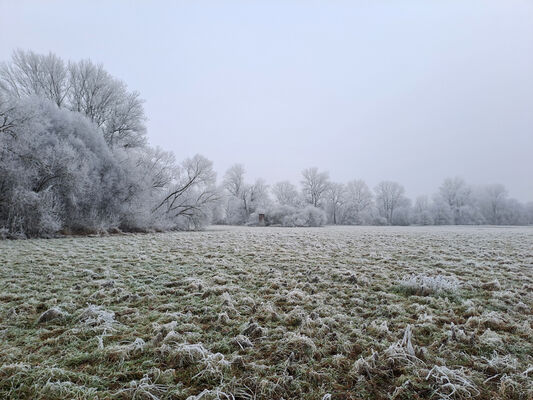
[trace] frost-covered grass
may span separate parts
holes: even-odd
[[[430,398],[528,399],[533,397],[533,228],[418,227],[246,228],[218,227],[204,232],[144,234],[0,242],[0,398],[25,399],[287,399],[397,399]]]
[[[409,294],[424,295],[451,293],[455,293],[459,288],[459,284],[457,278],[453,277],[445,277],[441,275],[434,276],[418,275],[411,275],[405,277],[399,281],[400,288]]]

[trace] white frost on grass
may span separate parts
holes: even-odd
[[[425,380],[432,381],[435,387],[433,396],[437,396],[441,399],[461,399],[474,397],[478,395],[479,391],[477,388],[466,376],[463,368],[459,369],[451,369],[445,366],[439,366],[435,365],[429,372]]]
[[[217,389],[209,390],[210,389],[206,389],[197,395],[191,396],[190,396],[185,400],[235,400],[235,398],[232,394],[226,393]]]
[[[435,294],[439,294],[447,292],[452,293],[456,292],[460,286],[459,281],[454,276],[450,277],[439,275],[433,277],[419,274],[417,275],[408,275],[403,277],[398,283],[399,286],[404,289],[407,293],[421,296],[425,296]]]
[[[107,311],[100,307],[95,305],[90,304],[83,312],[80,317],[80,322],[98,332],[101,333],[98,337],[98,348],[103,349],[104,347],[103,340],[105,336],[108,336],[108,331],[114,330],[114,324],[116,323],[115,316],[114,312]]]
[[[122,395],[127,394],[129,398],[134,399],[141,399],[158,400],[161,398],[157,395],[162,395],[168,390],[168,386],[162,384],[158,384],[152,381],[152,380],[148,375],[144,375],[142,379],[138,380],[134,380],[129,383],[129,387],[120,390],[116,392],[116,395]]]
[[[129,359],[132,355],[137,354],[143,352],[146,345],[145,341],[140,338],[136,338],[133,342],[129,343],[127,342],[123,344],[108,347],[107,349],[109,353],[111,359],[118,359],[122,361]]]
[[[85,386],[76,384],[72,382],[68,381],[54,381],[48,380],[44,386],[39,389],[41,396],[45,395],[50,396],[58,396],[61,398],[79,398],[90,399],[92,398],[97,399],[97,388],[89,388]]]
[[[414,347],[412,343],[412,330],[411,325],[408,325],[405,330],[402,340],[390,346],[385,350],[385,354],[389,359],[396,363],[410,364],[415,365],[422,364],[423,366],[424,363],[417,355]]]
[[[223,371],[232,364],[220,353],[213,353],[206,349],[201,343],[193,344],[181,343],[183,344],[164,344],[160,347],[159,352],[163,358],[177,367],[184,368],[191,366],[199,366],[200,370],[192,379],[195,379],[203,376],[218,377],[222,377]]]
[[[500,355],[496,352],[493,352],[491,358],[481,357],[487,365],[487,367],[491,373],[495,373],[512,372],[516,371],[518,366],[518,362],[516,358],[510,355]]]
[[[114,312],[107,311],[99,306],[94,305],[90,304],[83,312],[80,317],[80,321],[88,326],[101,328],[108,329],[112,329],[112,327],[115,322],[115,316]]]
[[[328,391],[334,397],[363,392],[367,398],[411,398],[420,393],[431,399],[474,396],[476,391],[449,372],[426,377],[434,365],[445,367],[468,380],[480,393],[479,398],[533,398],[532,360],[527,351],[532,336],[530,308],[533,285],[532,229],[451,227],[407,228],[328,227],[323,229],[239,228],[220,227],[205,232],[128,235],[103,238],[75,238],[53,241],[0,242],[0,265],[11,265],[0,278],[0,352],[4,366],[0,368],[0,398],[38,398],[49,380],[47,399],[84,398],[81,387],[70,386],[69,382],[96,389],[98,398],[181,399],[204,392],[201,400],[225,396],[214,389],[241,399],[321,399]],[[72,316],[45,324],[35,323],[43,311],[58,305]],[[414,296],[395,284],[404,276],[413,277],[415,290],[434,295]],[[454,281],[451,275],[460,279],[459,291],[453,292],[454,285],[434,285],[426,283]],[[162,394],[150,384],[165,384],[169,389]],[[141,372],[125,379],[124,370]],[[98,336],[106,349],[97,352]],[[148,372],[151,368],[163,371],[160,376]],[[152,380],[140,382],[146,372]],[[38,279],[52,273],[55,279]],[[43,365],[61,366],[61,371]]]

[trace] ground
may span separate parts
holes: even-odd
[[[255,228],[216,227],[203,232],[182,232],[14,241],[0,241],[0,398],[27,399],[97,398],[140,399],[300,399],[533,398],[533,228],[447,227],[397,227]]]

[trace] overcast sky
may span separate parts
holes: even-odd
[[[285,179],[298,183],[302,169],[313,165],[329,172],[333,180],[342,182],[362,177],[372,187],[381,180],[395,180],[403,184],[410,196],[435,192],[444,178],[459,175],[474,184],[501,182],[507,186],[511,195],[521,200],[533,200],[533,0],[352,1],[190,1],[186,2],[126,1],[49,1],[0,0],[0,59],[7,60],[15,48],[54,53],[66,59],[89,58],[104,65],[109,72],[140,92],[147,105],[149,143],[174,152],[179,160],[199,152],[214,161],[219,176],[234,162],[244,163],[250,181],[261,176],[271,183]]]

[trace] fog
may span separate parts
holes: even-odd
[[[512,196],[522,201],[533,200],[533,156],[533,3],[527,1],[351,2],[137,2],[0,1],[0,60],[9,60],[14,49],[21,48],[45,54],[50,51],[65,59],[78,60],[88,58],[128,84],[128,89],[139,91],[145,102],[149,143],[175,153],[178,160],[200,153],[212,161],[219,177],[236,161],[245,165],[249,181],[262,177],[269,183],[287,179],[298,184],[303,168],[315,166],[330,173],[331,180],[345,182],[356,178],[365,180],[371,188],[383,180],[401,181],[410,197],[435,192],[446,177],[460,176],[472,184],[504,183]]]

